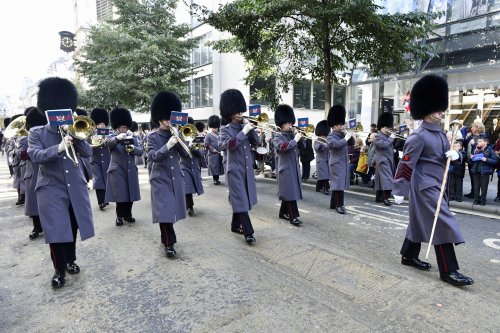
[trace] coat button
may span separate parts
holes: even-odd
[[[70,185],[72,184],[67,184],[68,187],[72,186]]]
[[[172,171],[174,168],[175,167],[171,167]]]
[[[63,158],[64,159],[66,159],[65,155]]]
[[[64,171],[67,173],[69,173],[69,171],[67,170]]]

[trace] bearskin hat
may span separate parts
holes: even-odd
[[[330,129],[326,120],[323,120],[317,123],[315,130],[315,135],[318,136],[328,136]]]
[[[332,127],[336,125],[344,125],[345,123],[346,111],[344,107],[340,105],[335,105],[330,108],[330,109],[328,113],[327,122],[329,127]]]
[[[142,131],[149,131],[150,129],[150,124],[148,123],[142,123],[141,126],[140,125]]]
[[[189,116],[188,119],[187,124],[191,124],[194,125],[194,119],[193,118]]]
[[[46,110],[63,109],[70,109],[75,111],[77,107],[78,95],[76,88],[69,80],[57,77],[43,79],[39,84],[38,99],[37,103],[38,111],[44,115]]]
[[[110,118],[111,126],[115,131],[118,127],[123,126],[127,126],[128,129],[131,129],[133,123],[130,111],[124,108],[121,108],[117,107],[119,108],[114,108],[110,113]]]
[[[379,117],[377,123],[377,129],[379,130],[384,127],[393,128],[394,126],[394,118],[392,113],[390,112],[383,112]]]
[[[75,111],[78,116],[88,116],[88,112],[85,110],[81,108],[77,108],[76,111]]]
[[[180,99],[174,93],[167,91],[162,91],[155,95],[152,101],[151,108],[151,117],[153,122],[157,124],[162,120],[170,120],[171,112],[174,111],[182,111],[182,104]]]
[[[239,90],[233,89],[228,89],[221,94],[220,105],[219,105],[221,117],[225,119],[228,123],[231,122],[231,116],[237,113],[246,112],[246,102],[242,94]]]
[[[205,130],[205,124],[202,122],[197,122],[196,121],[195,126],[200,134],[202,132]]]
[[[229,122],[227,121],[225,120],[227,119],[221,118],[220,121],[220,127],[226,126]]]
[[[208,118],[208,127],[211,128],[219,128],[221,125],[221,120],[218,115],[213,115]]]
[[[130,131],[135,132],[137,132],[139,130],[139,126],[137,122],[133,121],[132,124],[131,129],[130,127]]]
[[[411,90],[410,97],[410,112],[413,119],[419,120],[434,112],[441,111],[445,111],[448,107],[448,85],[445,79],[439,76],[433,75],[426,75],[417,81]]]
[[[285,104],[281,104],[277,106],[274,117],[275,119],[275,124],[280,127],[284,125],[286,123],[290,123],[294,124],[296,120],[295,117],[294,112],[291,106]]]
[[[29,130],[28,131],[32,128],[38,126],[42,126],[46,124],[47,124],[47,119],[45,116],[38,112],[38,111],[35,107],[30,110],[26,116],[26,130]]]
[[[91,111],[90,116],[90,117],[94,122],[97,125],[101,123],[104,123],[106,127],[107,126],[109,125],[109,114],[106,109],[100,108],[95,108]]]
[[[11,121],[11,118],[9,117],[5,118],[4,119],[4,127],[7,128]]]
[[[31,107],[26,108],[23,114],[25,115],[23,116],[27,116],[27,115],[31,110],[37,108],[33,106],[29,106]]]
[[[154,123],[151,118],[149,124],[150,125],[150,129],[153,130],[157,129],[159,126],[159,124]]]

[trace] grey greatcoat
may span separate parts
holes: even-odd
[[[343,191],[349,188],[350,182],[349,166],[348,147],[348,142],[344,138],[345,135],[339,131],[331,131],[327,138],[329,153],[329,161],[330,183],[330,190],[335,191]]]
[[[135,158],[135,162],[137,166],[145,164],[144,163],[143,159],[144,151],[144,142],[142,136],[138,134],[134,134],[134,137],[137,139],[139,146],[143,148],[143,152],[142,154],[138,156],[136,154]]]
[[[198,150],[191,150],[193,156],[191,159],[186,153],[186,157],[181,157],[181,167],[184,174],[185,192],[187,194],[192,194],[196,193],[199,195],[203,194],[204,192],[201,175],[201,166],[200,159],[203,158],[202,153]]]
[[[109,149],[103,145],[92,148],[93,152],[90,160],[90,164],[92,172],[93,182],[93,189],[106,190],[107,175],[107,171],[109,168],[111,157]]]
[[[429,242],[436,208],[443,178],[446,161],[445,152],[450,149],[450,145],[444,132],[439,125],[425,122],[407,138],[403,151],[403,156],[398,165],[394,179],[393,195],[404,196],[409,195],[409,224],[407,229],[406,238],[415,243]],[[441,205],[432,245],[451,243],[463,243],[464,239],[457,223],[448,206],[447,195],[445,191]]]
[[[134,150],[133,154],[130,154],[125,151],[125,145],[116,138],[116,133],[107,137],[104,143],[104,146],[109,148],[111,155],[110,165],[107,174],[105,202],[129,202],[138,201],[141,199],[140,194],[138,174],[138,169],[135,163],[135,156],[142,156],[143,148],[138,143],[136,138],[134,136]]]
[[[58,146],[61,141],[61,136],[57,127],[48,125],[30,129],[28,153],[32,162],[39,164],[39,172],[35,190],[37,197],[40,218],[44,233],[46,243],[56,243],[73,242],[73,237],[68,208],[72,206],[82,240],[93,237],[94,231],[91,206],[86,181],[79,167],[74,165],[72,161],[66,157],[65,152],[58,153]],[[82,157],[90,157],[92,153],[91,147],[85,140],[73,139],[74,150]]]
[[[30,217],[39,215],[38,210],[38,203],[36,194],[35,189],[38,177],[39,167],[38,163],[33,163],[29,158],[26,162],[26,167],[24,175],[24,179],[26,191],[24,210],[25,215]]]
[[[299,162],[299,152],[298,145],[302,145],[305,149],[305,140],[302,139],[296,142],[292,133],[287,133],[279,132],[274,135],[273,139],[276,155],[276,177],[278,185],[278,196],[280,200],[289,201],[302,200],[301,181],[301,174]]]
[[[173,223],[186,218],[186,207],[185,196],[184,175],[181,169],[180,162],[180,156],[188,157],[187,153],[178,143],[169,151],[166,145],[171,136],[169,131],[159,129],[148,135],[148,163],[151,162],[152,166],[150,175],[151,193],[151,200],[153,223]]]
[[[17,143],[19,139],[16,135],[15,137],[11,138],[9,142],[9,147],[12,163],[11,161],[13,172],[12,178],[13,180],[13,188],[15,189],[19,189],[20,187],[21,173],[20,165],[19,167],[20,160],[19,156],[16,154],[17,148]]]
[[[389,191],[393,189],[394,166],[394,162],[393,143],[394,139],[387,135],[381,132],[376,134],[374,143],[375,147],[375,162],[376,166],[375,173],[375,189],[383,191]]]
[[[92,177],[92,172],[90,162],[90,158],[84,157],[79,156],[78,159],[79,165],[83,175],[84,175],[85,178],[90,180]]]
[[[224,175],[224,170],[221,152],[224,149],[219,149],[220,134],[219,136],[209,131],[205,137],[204,142],[208,150],[208,173],[210,176],[217,175]]]
[[[314,141],[314,149],[316,153],[315,159],[316,161],[317,180],[326,180],[330,178],[329,170],[328,155],[328,148],[327,144],[319,141]]]
[[[17,141],[15,152],[16,159],[18,160],[18,168],[19,166],[18,175],[18,183],[21,194],[25,194],[25,184],[24,180],[26,167],[26,162],[29,158],[27,153],[28,145],[28,137],[18,137],[16,141]]]
[[[251,210],[251,207],[257,203],[256,187],[251,148],[252,145],[258,146],[260,142],[258,135],[253,128],[246,136],[242,131],[243,127],[240,123],[231,123],[221,128],[219,140],[219,149],[226,150],[227,158],[227,164],[226,179],[229,189],[230,197],[233,213],[245,212]]]

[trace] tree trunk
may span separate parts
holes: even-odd
[[[324,78],[325,100],[325,119],[327,118],[329,110],[331,106],[332,89],[331,64],[331,57],[329,39],[329,33],[330,35],[329,27],[329,23],[328,18],[324,17],[323,20],[323,44],[324,66]]]

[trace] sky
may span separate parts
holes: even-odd
[[[51,63],[66,54],[59,47],[60,38],[57,32],[65,30],[74,32],[73,12],[70,0],[0,0],[0,95],[4,94],[16,96],[20,93],[23,77],[30,77],[34,82],[43,77]]]

